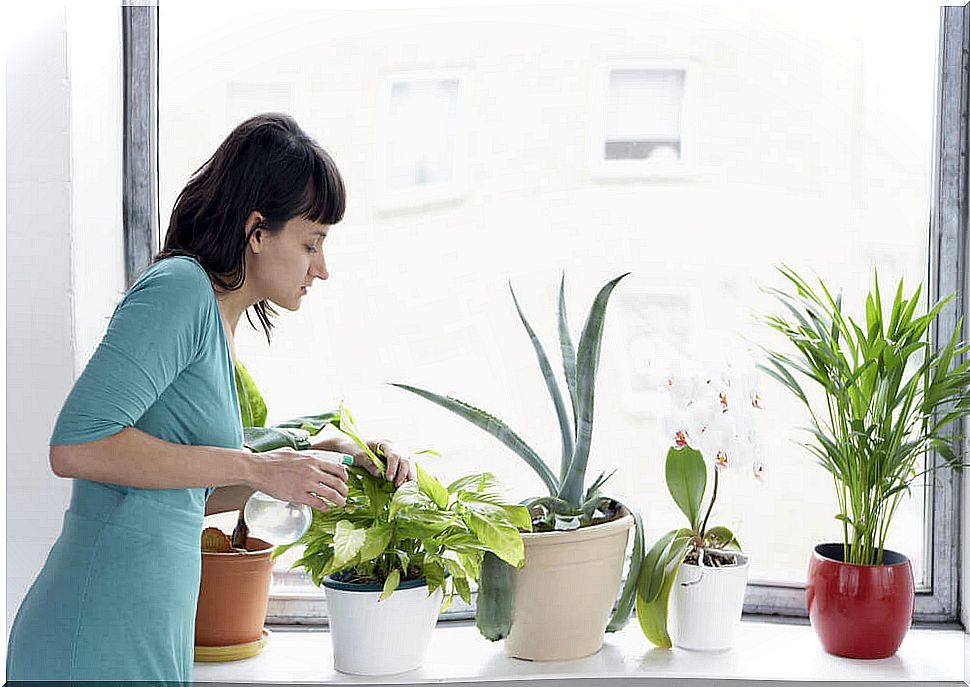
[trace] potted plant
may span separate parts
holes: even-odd
[[[734,533],[728,527],[711,525],[710,521],[723,475],[750,470],[756,479],[765,479],[765,465],[758,457],[754,418],[763,405],[752,379],[736,378],[729,374],[694,375],[689,373],[671,375],[667,382],[671,402],[666,425],[673,444],[667,453],[664,473],[670,496],[688,519],[688,526],[673,530],[661,537],[645,556],[638,582],[636,605],[640,626],[649,641],[663,648],[677,647],[703,651],[722,651],[731,647],[741,617],[749,563]],[[709,473],[713,473],[713,486],[708,503],[704,505]],[[668,606],[670,610],[670,629],[668,633]]]
[[[342,672],[361,675],[387,675],[412,670],[423,663],[439,612],[449,607],[455,594],[471,605],[470,582],[478,581],[484,555],[492,555],[512,566],[524,565],[524,547],[519,531],[532,527],[526,507],[505,502],[491,473],[466,475],[445,486],[415,463],[417,479],[397,486],[358,467],[348,467],[348,493],[344,507],[313,512],[313,522],[307,533],[295,543],[276,548],[274,558],[298,543],[306,546],[304,554],[292,567],[303,567],[316,585],[326,587],[335,668]],[[342,405],[334,425],[362,448],[383,474],[384,464],[359,437],[350,413]],[[406,641],[379,641],[392,636]]]
[[[789,282],[789,290],[769,289],[789,314],[767,316],[766,323],[796,347],[791,356],[767,349],[766,371],[805,404],[810,414],[812,442],[804,445],[834,478],[843,541],[819,544],[811,554],[806,589],[809,616],[826,652],[841,656],[872,659],[891,656],[897,651],[911,623],[914,606],[914,586],[911,565],[905,554],[884,549],[895,510],[909,493],[926,451],[934,451],[943,460],[925,471],[940,467],[961,468],[953,425],[970,413],[970,362],[959,362],[970,347],[958,341],[962,317],[943,347],[935,350],[928,338],[928,330],[952,295],[938,302],[923,314],[919,310],[921,287],[905,298],[901,279],[887,315],[883,308],[877,274],[865,302],[865,318],[861,325],[843,311],[841,293],[834,297],[820,278],[818,292],[787,266],[778,269]],[[808,379],[824,391],[825,409],[815,408],[797,378]]]
[[[533,533],[524,533],[525,565],[517,570],[489,553],[484,558],[477,600],[476,623],[481,633],[492,642],[504,638],[506,652],[512,656],[532,660],[569,660],[593,654],[601,648],[605,633],[620,630],[630,618],[643,549],[642,524],[638,512],[601,493],[601,487],[614,473],[602,473],[587,486],[586,473],[593,427],[594,387],[606,309],[610,295],[625,273],[601,287],[588,314],[577,349],[573,345],[567,321],[563,278],[560,284],[558,304],[559,345],[571,408],[570,413],[541,342],[527,320],[510,285],[513,302],[530,339],[555,408],[561,436],[561,451],[558,476],[518,434],[496,417],[460,400],[406,384],[395,385],[449,410],[487,432],[520,456],[545,484],[548,494],[523,501],[530,511]],[[618,603],[617,596],[621,583],[629,530],[636,525],[630,572]]]
[[[250,535],[241,509],[237,524],[230,537],[215,527],[204,528],[201,539],[201,573],[195,625],[195,661],[216,661],[246,658],[259,652],[265,644],[266,632],[263,627],[268,606],[273,564],[273,544]],[[289,420],[270,427],[264,427],[267,414],[266,405],[244,366],[237,361],[234,372],[244,437],[244,446],[252,452],[262,452],[288,446],[296,450],[310,448],[309,438],[339,417],[337,413],[331,412]]]

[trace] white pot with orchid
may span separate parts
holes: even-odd
[[[670,531],[658,540],[645,558],[638,583],[637,614],[643,632],[651,642],[666,649],[672,646],[701,651],[722,651],[730,648],[741,617],[749,561],[734,533],[728,527],[711,525],[710,520],[723,474],[747,472],[762,481],[767,471],[759,456],[756,426],[763,405],[756,381],[754,365],[695,363],[685,361],[665,380],[670,399],[663,424],[671,442],[665,465],[666,482],[673,500],[688,519],[689,526]],[[704,504],[709,472],[714,473],[710,500]]]

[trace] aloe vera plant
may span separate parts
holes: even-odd
[[[526,317],[510,283],[509,287],[516,310],[533,346],[544,381],[553,403],[561,437],[558,475],[508,424],[493,415],[459,399],[403,383],[393,384],[450,411],[488,433],[514,452],[537,474],[549,493],[525,500],[536,531],[577,528],[595,524],[612,516],[618,502],[603,495],[601,490],[604,484],[616,471],[600,473],[587,487],[586,476],[593,426],[594,390],[607,304],[616,285],[630,273],[625,273],[606,283],[596,295],[585,322],[577,347],[573,345],[568,323],[565,300],[565,275],[560,282],[557,317],[560,351],[570,407],[566,403],[544,347]],[[485,556],[486,571],[478,595],[478,626],[482,634],[493,641],[507,636],[511,623],[511,569]],[[607,629],[608,633],[618,631],[628,622],[634,603],[637,576],[643,556],[643,534],[641,514],[628,506],[636,525],[630,571],[619,601]]]
[[[834,478],[846,563],[870,565],[881,564],[886,539],[894,513],[919,472],[918,465],[927,450],[934,449],[943,460],[939,467],[962,468],[956,449],[959,437],[950,429],[970,413],[970,362],[962,360],[970,345],[960,340],[962,317],[940,350],[932,347],[926,333],[952,295],[936,303],[924,315],[917,312],[922,287],[905,298],[901,279],[886,318],[880,294],[878,274],[874,275],[874,289],[866,296],[864,328],[843,311],[841,293],[835,297],[820,279],[818,292],[791,268],[779,267],[791,290],[768,289],[791,316],[769,315],[764,322],[792,343],[797,354],[789,355],[766,349],[767,364],[760,367],[795,395],[810,411],[812,443],[803,444]],[[795,375],[821,387],[825,395],[825,416],[813,407]]]

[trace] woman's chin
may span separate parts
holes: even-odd
[[[279,300],[269,299],[272,304],[289,311],[297,311],[300,307],[302,302],[302,298],[298,297],[291,301],[285,302]]]

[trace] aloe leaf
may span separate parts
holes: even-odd
[[[577,394],[579,410],[576,448],[568,470],[557,496],[577,505],[581,502],[592,435],[594,408],[594,390],[596,374],[600,355],[601,342],[606,310],[609,298],[617,283],[630,273],[625,273],[615,278],[602,287],[593,302],[580,339],[577,356]]]
[[[479,586],[476,607],[476,625],[483,636],[492,642],[507,637],[511,627],[514,598],[513,591],[512,567],[492,553],[488,552],[484,555],[480,569]]]
[[[577,426],[578,410],[576,380],[576,354],[569,330],[565,301],[564,284],[565,277],[563,273],[560,286],[558,302],[558,331],[565,378],[570,396],[573,414],[574,434]],[[559,476],[564,477],[565,471]]]
[[[564,404],[559,386],[541,342],[525,316],[523,312],[510,282],[509,287],[516,310],[534,348],[541,372],[554,405],[561,433],[561,459],[560,480],[564,476],[573,455],[574,441],[573,434],[574,428],[571,424],[569,415]]]
[[[521,457],[540,477],[551,494],[556,495],[558,488],[558,481],[546,464],[515,432],[502,421],[486,412],[455,398],[440,395],[430,391],[404,384],[392,383],[393,386],[406,390],[434,403],[452,412],[490,434]]]
[[[639,577],[644,555],[644,535],[642,517],[639,511],[630,509],[635,521],[634,540],[634,545],[626,581],[615,610],[606,629],[607,633],[616,632],[624,628],[629,621],[635,602]]]
[[[584,497],[584,501],[588,501],[596,496],[599,492],[602,486],[616,473],[617,469],[613,469],[608,475],[605,471],[601,472],[589,487]]]

